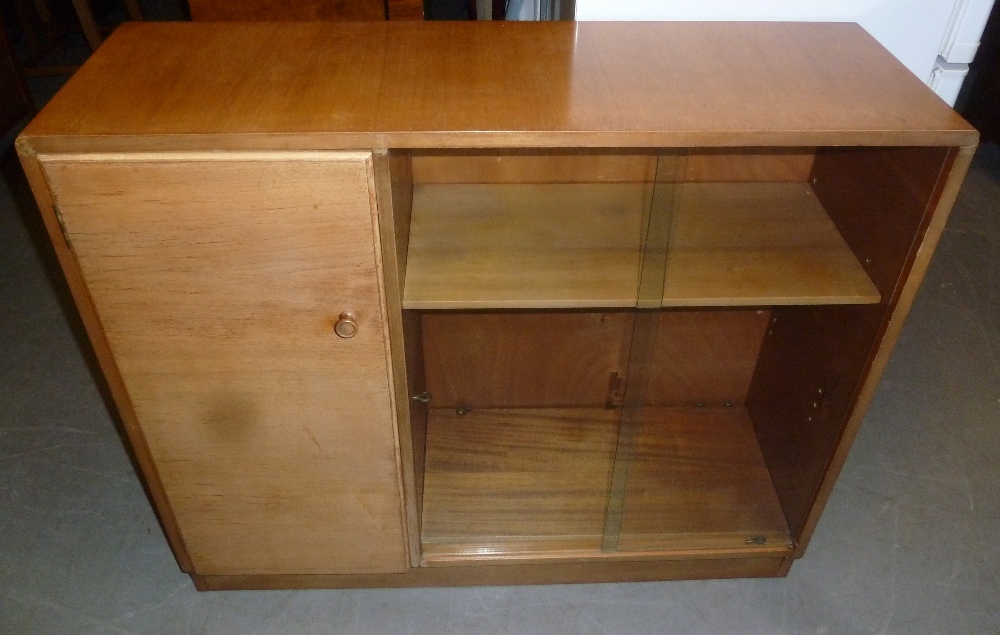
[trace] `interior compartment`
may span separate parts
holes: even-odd
[[[594,556],[601,554],[622,410],[623,390],[628,381],[630,336],[635,320],[632,312],[520,311],[516,312],[424,312],[420,315],[426,392],[429,396],[422,536],[423,557],[427,563],[517,557],[565,557],[569,551]],[[672,310],[659,313],[650,375],[625,494],[619,551],[649,551],[746,547],[748,540],[765,540],[766,547],[790,546],[788,529],[744,405],[770,314],[766,309],[736,310]]]
[[[896,301],[940,187],[939,176],[953,154],[946,148],[748,149],[653,152],[547,151],[402,153],[406,209],[395,214],[412,220],[396,234],[405,334],[409,407],[418,516],[414,519],[423,565],[643,556],[708,557],[794,552]],[[650,304],[640,288],[650,279],[661,290]]]
[[[413,159],[413,206],[403,304],[407,309],[636,307],[647,227],[656,189],[677,185],[664,229],[670,236],[661,306],[704,306],[877,303],[880,296],[806,181],[813,155],[772,150],[755,153],[720,152],[648,154],[482,154],[416,155]]]

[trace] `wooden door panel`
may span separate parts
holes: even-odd
[[[218,153],[40,156],[55,204],[81,268],[197,573],[205,575],[287,573],[366,573],[404,571],[406,563],[398,472],[369,153]],[[332,329],[342,310],[357,315],[358,334],[343,340]]]

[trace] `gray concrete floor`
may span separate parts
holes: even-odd
[[[1000,149],[981,148],[882,384],[810,548],[785,579],[446,589],[198,593],[177,567],[131,465],[79,337],[78,324],[39,228],[36,211],[8,151],[0,184],[0,633],[165,633],[670,633],[697,634],[1000,633]]]

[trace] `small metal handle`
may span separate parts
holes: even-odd
[[[340,314],[338,320],[334,326],[334,331],[339,337],[347,339],[352,337],[357,333],[358,329],[357,318],[352,312],[345,311]]]
[[[423,403],[428,403],[431,401],[432,397],[431,393],[425,391],[412,396],[412,400]]]

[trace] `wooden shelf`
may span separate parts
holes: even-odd
[[[603,554],[600,550],[618,423],[618,411],[599,409],[536,409],[474,410],[458,416],[453,409],[429,411],[421,548],[425,564],[498,559],[544,560],[551,557],[620,558],[623,552],[660,552],[789,550],[789,532],[745,409],[738,407],[724,408],[648,408],[631,468],[619,552]],[[745,541],[761,535],[768,541],[759,547]]]
[[[638,282],[641,216],[650,188],[642,183],[531,184],[415,185],[403,308],[414,309],[635,307]]]
[[[403,308],[428,309],[632,307],[636,305],[642,214],[651,197],[650,183],[589,183],[581,184],[427,184],[415,186]],[[662,306],[738,306],[798,304],[850,304],[879,302],[880,295],[806,183],[685,183],[672,225]]]
[[[729,306],[827,304],[863,304],[880,302],[879,293],[825,211],[807,183],[690,183],[684,185],[680,204],[673,220],[664,287],[663,306]]]
[[[711,408],[647,408],[629,472],[619,544],[619,551],[685,550],[692,549],[729,549],[746,547],[748,539],[763,537],[767,547],[790,547],[789,530],[747,412],[742,406]]]

